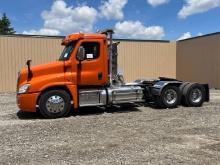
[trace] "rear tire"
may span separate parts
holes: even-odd
[[[181,93],[183,94],[183,91],[185,87],[189,84],[191,83],[189,82],[185,82],[181,84],[179,88]],[[184,96],[182,97],[181,98],[181,103],[183,106],[187,106],[186,103]]]
[[[198,107],[202,106],[202,105],[205,100],[205,89],[202,85],[195,83],[193,84],[191,83],[186,86],[185,87],[183,90],[183,96],[185,105],[191,107]]]
[[[183,93],[183,89],[189,84],[191,84],[189,82],[185,82],[181,84],[179,88],[181,93],[182,91]]]
[[[42,94],[39,101],[39,109],[41,114],[46,118],[58,118],[66,116],[70,111],[71,107],[71,99],[69,95],[66,91],[62,90],[51,90]]]
[[[166,87],[162,90],[161,95],[157,97],[156,101],[158,105],[162,108],[175,108],[179,105],[181,98],[181,96],[179,88],[175,86],[168,86]]]

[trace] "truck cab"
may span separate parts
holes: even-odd
[[[82,33],[72,34],[66,37],[61,43],[64,47],[63,51],[58,61],[32,67],[29,60],[27,64],[28,67],[20,70],[17,83],[17,104],[21,111],[36,112],[38,109],[45,118],[56,118],[66,116],[72,109],[76,111],[79,107],[90,106],[109,106],[126,103],[146,103],[149,101],[153,101],[158,105],[165,108],[175,108],[182,102],[189,106],[201,106],[203,102],[209,100],[208,89],[208,85],[203,85],[195,83],[184,82],[172,79],[162,78],[155,80],[141,80],[130,83],[125,83],[121,75],[118,74],[117,67],[117,49],[118,43],[114,43],[112,38],[113,34],[113,30],[108,30],[95,34],[84,34]]]

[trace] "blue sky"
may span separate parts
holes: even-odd
[[[186,38],[220,31],[220,0],[137,0],[60,0],[56,1],[50,0],[21,0],[17,1],[13,0],[0,0],[0,15],[4,12],[8,15],[17,33],[30,34],[57,35],[67,35],[67,34],[80,31],[85,32],[94,32],[101,29],[110,28],[114,28],[116,32],[116,38],[156,39],[175,40],[181,38]]]

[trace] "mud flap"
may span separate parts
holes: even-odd
[[[208,102],[210,101],[210,97],[209,86],[208,84],[202,84],[205,89],[205,101]]]

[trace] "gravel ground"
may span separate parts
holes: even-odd
[[[146,107],[114,109],[107,112],[101,109],[93,108],[80,109],[81,112],[77,115],[72,115],[66,118],[49,120],[42,118],[38,113],[23,113],[19,112],[15,102],[15,94],[6,93],[0,94],[0,164],[93,164],[97,165],[114,164],[170,164],[220,164],[220,91],[216,90],[211,90],[211,101],[200,108],[192,108],[180,107],[176,109],[157,109]]]

